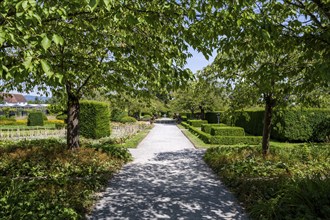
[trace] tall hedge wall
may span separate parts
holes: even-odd
[[[110,107],[108,103],[93,101],[81,101],[80,104],[80,116],[79,120],[80,124],[80,134],[83,136],[87,138],[91,138],[96,139],[103,137],[110,136],[110,122],[111,118],[110,113]]]
[[[320,127],[326,128],[330,127],[329,121],[330,115],[330,110],[322,109],[306,109],[302,110],[288,110],[281,112],[277,112],[274,119],[273,128],[273,138],[275,139],[289,141],[322,141],[323,137],[318,136],[321,132]],[[325,127],[324,122],[329,122]]]
[[[330,129],[329,119],[330,117],[330,109],[292,109],[290,110],[275,111],[273,117],[272,129],[271,134],[271,138],[283,141],[297,142],[314,141],[325,141],[325,135],[329,135]],[[254,135],[262,135],[263,129],[263,123],[264,111],[257,110],[253,111],[237,112],[235,124],[236,126],[243,127],[247,133]],[[328,132],[320,132],[325,130]]]
[[[209,112],[205,113],[205,120],[207,120],[210,124],[214,124],[218,123],[217,113],[218,114],[220,114],[220,123],[225,123],[225,125],[228,121],[228,116],[224,113],[226,112],[220,111],[216,112]]]

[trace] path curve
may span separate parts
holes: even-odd
[[[242,208],[238,205],[237,201],[205,163],[202,158],[204,150],[196,150],[191,143],[175,125],[168,125],[156,124],[145,139],[140,143],[137,149],[130,150],[134,158],[134,161],[124,166],[122,170],[111,179],[108,186],[105,191],[101,193],[100,199],[95,205],[93,212],[86,218],[92,220],[109,219],[226,219],[249,219]]]

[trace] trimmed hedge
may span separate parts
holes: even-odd
[[[80,134],[85,137],[88,138],[97,139],[103,137],[110,136],[110,107],[108,103],[93,101],[81,101],[80,104],[80,116],[79,120],[80,124]]]
[[[208,121],[206,120],[188,120],[189,125],[190,125],[194,127],[201,127],[202,124],[208,124]]]
[[[27,122],[27,126],[43,126],[44,124],[43,113],[41,112],[33,112],[29,113]]]
[[[230,145],[242,144],[257,145],[261,143],[262,139],[262,137],[260,136],[211,136],[210,138],[210,142],[211,144]]]
[[[274,111],[271,135],[271,139],[276,139],[281,141],[298,142],[302,142],[311,141],[318,142],[327,140],[327,133],[319,132],[327,127],[330,127],[327,122],[330,115],[330,109],[290,109],[292,110]],[[235,125],[244,128],[247,133],[258,136],[262,135],[263,129],[263,124],[264,110],[257,110],[253,111],[249,110],[244,112],[236,112],[236,118]]]
[[[181,125],[185,127],[187,129],[192,133],[194,134],[204,142],[204,143],[211,144],[229,145],[244,144],[256,145],[261,143],[263,137],[259,136],[213,136],[194,127],[182,121]]]
[[[126,117],[122,117],[119,121],[119,122],[124,123],[134,123],[138,121],[133,117],[129,116],[124,116]]]
[[[228,127],[228,125],[224,124],[220,123],[222,124],[202,124],[201,129],[202,131],[207,133],[211,134],[211,128],[214,127]]]
[[[191,126],[189,126],[189,131],[194,134],[199,138],[205,143],[212,143],[210,142],[211,136],[211,135],[204,132],[195,127]]]
[[[218,123],[217,113],[218,114],[220,114],[220,123],[227,123],[229,119],[228,120],[228,115],[223,111],[218,111],[216,112],[209,112],[205,113],[205,119],[210,123]]]
[[[212,127],[211,130],[211,135],[214,136],[245,136],[245,133],[243,128],[239,127]]]
[[[244,128],[246,132],[252,135],[262,135],[263,131],[263,126],[264,110],[249,110],[251,111],[238,112],[236,113],[236,117],[235,126],[242,127]]]
[[[274,120],[272,134],[272,138],[283,141],[299,142],[314,141],[318,142],[323,140],[324,137],[314,134],[321,128],[330,127],[330,125],[325,125],[324,122],[328,121],[329,124],[330,120],[326,119],[330,117],[330,109],[305,109],[303,110],[288,110],[281,112],[277,112]]]

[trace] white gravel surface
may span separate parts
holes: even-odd
[[[181,219],[249,219],[234,197],[208,167],[204,162],[202,158],[204,150],[196,150],[192,144],[175,125],[156,124],[145,139],[140,143],[137,149],[130,150],[134,158],[134,161],[124,166],[124,168],[110,180],[109,185],[104,192],[100,193],[100,200],[96,203],[93,212],[86,219]]]

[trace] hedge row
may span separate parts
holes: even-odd
[[[181,124],[192,133],[202,140],[205,143],[210,143],[210,141],[211,135],[202,131],[195,127],[191,126],[187,123],[186,122],[182,122]]]
[[[201,130],[204,132],[211,134],[211,128],[214,127],[225,127],[228,125],[224,124],[220,123],[222,124],[204,124],[201,126]]]
[[[103,137],[110,136],[110,108],[108,103],[99,102],[95,101],[81,101],[80,104],[80,131],[81,135],[87,138],[91,138],[96,139]]]
[[[218,115],[217,117],[218,113],[220,117],[220,123],[225,123],[225,125],[228,121],[228,117],[224,111],[219,111],[217,112],[209,112],[205,113],[205,118],[208,122],[212,124],[212,123],[214,124],[218,123]]]
[[[231,145],[240,144],[248,144],[255,145],[260,143],[262,139],[262,137],[248,136],[213,136],[207,133],[202,131],[195,127],[191,126],[188,124],[184,122],[182,122],[182,124],[185,128],[189,129],[190,132],[194,134],[206,143],[209,144]]]
[[[330,109],[307,109],[299,110],[294,110],[274,111],[271,135],[271,139],[276,139],[282,141],[298,142],[315,141],[317,142],[324,141],[330,136]],[[263,123],[264,111],[260,110],[255,111],[246,111],[242,113],[241,112],[237,113],[236,118],[235,125],[244,128],[247,133],[254,135],[262,135],[263,129]]]
[[[206,120],[188,120],[188,124],[194,127],[200,127],[203,125],[201,124],[206,124],[209,122]]]
[[[262,137],[260,136],[211,136],[210,139],[210,143],[212,144],[231,145],[242,144],[257,145],[261,143],[262,139]]]
[[[245,133],[243,128],[239,127],[212,127],[211,130],[211,135],[214,136],[245,136]]]

